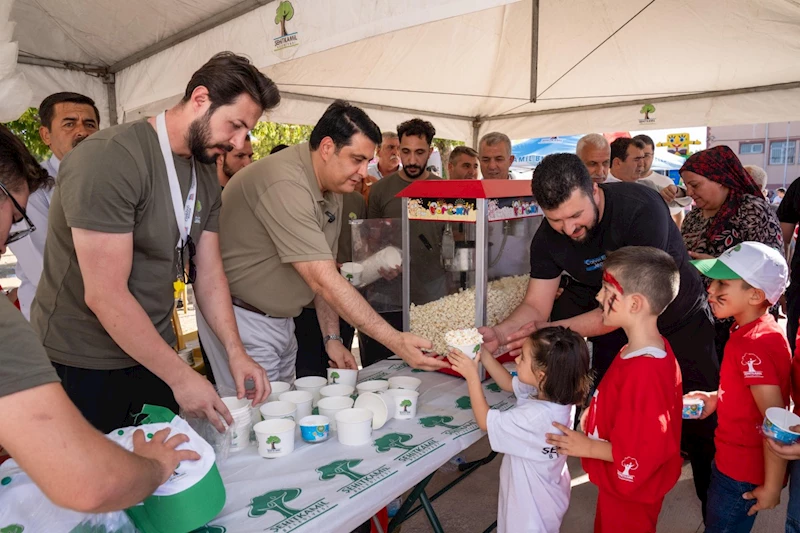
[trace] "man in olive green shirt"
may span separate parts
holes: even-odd
[[[341,194],[353,192],[361,183],[380,137],[379,129],[362,110],[337,100],[326,111],[313,130],[309,142],[290,147],[256,162],[236,174],[225,188],[220,223],[222,254],[240,334],[250,354],[266,369],[270,379],[290,382],[294,379],[297,350],[293,318],[300,314],[304,306],[314,302],[328,357],[339,368],[355,368],[355,359],[343,345],[339,327],[339,317],[381,339],[413,366],[434,367],[419,349],[429,347],[431,343],[412,335],[398,332],[381,319],[353,287],[339,274],[334,255],[342,223]],[[226,351],[206,325],[200,321],[199,331],[219,385],[226,383]]]
[[[221,431],[220,414],[230,425],[233,419],[211,384],[178,358],[172,346],[176,340],[170,322],[173,305],[173,285],[177,277],[193,283],[199,307],[227,347],[237,395],[262,402],[270,390],[263,370],[248,356],[239,337],[219,251],[217,219],[220,203],[220,189],[213,164],[217,155],[243,145],[247,130],[253,127],[264,110],[276,106],[280,99],[276,86],[244,58],[225,51],[216,55],[192,76],[182,101],[158,117],[107,129],[79,144],[62,162],[51,208],[43,271],[31,318],[70,398],[89,421],[104,432],[130,424],[145,402],[185,411],[190,416],[205,417]]]

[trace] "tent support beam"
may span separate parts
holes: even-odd
[[[744,88],[686,94],[653,98],[632,100],[563,108],[559,108],[502,115],[491,115],[483,120],[500,120],[514,118],[523,118],[571,112],[576,112],[615,108],[652,103],[662,103],[728,96],[772,91],[796,89],[800,88],[800,81]]]
[[[18,55],[18,63],[21,64],[76,71],[82,72],[88,74],[92,74],[104,76],[108,71],[107,67],[102,66],[79,63],[22,55]]]
[[[108,108],[110,123],[110,127],[119,124],[117,113],[116,91],[115,74],[108,74],[103,78],[103,82],[106,86],[108,102]]]
[[[531,41],[531,54],[530,77],[530,102],[534,104],[537,100],[538,70],[539,27],[539,0],[532,0]]]
[[[479,137],[480,129],[484,122],[479,117],[475,117],[472,122],[473,135],[472,136],[472,148],[478,151],[479,145]]]
[[[154,55],[236,18],[251,12],[267,4],[273,0],[245,0],[233,6],[171,36],[145,48],[115,63],[108,69],[110,73],[116,73]]]

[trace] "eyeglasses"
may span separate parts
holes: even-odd
[[[193,284],[196,278],[196,266],[194,261],[194,257],[196,253],[195,245],[190,235],[189,235],[186,242],[179,252],[179,270],[178,277],[186,284]]]
[[[4,185],[0,181],[0,190],[7,195],[13,204],[17,211],[19,211],[28,227],[25,229],[9,233],[5,244],[10,244],[19,240],[29,235],[37,229],[27,215],[25,210],[15,199]]]

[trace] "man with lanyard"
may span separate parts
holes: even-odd
[[[715,348],[715,330],[705,296],[703,284],[691,264],[678,228],[672,221],[663,199],[654,190],[632,183],[594,184],[583,162],[574,154],[555,154],[546,157],[535,169],[532,180],[532,192],[546,218],[532,240],[530,253],[531,279],[524,300],[505,321],[492,328],[482,328],[484,347],[493,352],[517,351],[526,337],[536,330],[551,325],[568,327],[593,341],[592,364],[598,383],[627,339],[621,330],[612,330],[602,324],[602,312],[595,298],[602,285],[603,264],[607,253],[625,246],[650,246],[667,251],[674,259],[680,271],[680,290],[676,298],[659,318],[659,329],[669,342],[681,367],[684,391],[717,390],[719,369]],[[714,453],[714,431],[716,419],[713,415],[703,420],[684,420],[682,447],[690,456],[696,491],[704,509]],[[566,319],[548,323],[561,275],[565,271],[587,289],[583,301],[583,310]]]
[[[231,415],[209,382],[178,358],[173,348],[175,337],[171,323],[174,284],[193,283],[197,302],[211,325],[229,349],[230,371],[234,375],[237,395],[261,403],[270,392],[264,371],[247,355],[238,334],[219,250],[217,221],[221,195],[213,162],[220,153],[242,147],[246,135],[264,111],[276,106],[280,98],[276,86],[246,59],[227,51],[216,55],[193,74],[181,102],[157,117],[112,127],[84,141],[61,163],[59,183],[53,196],[43,273],[32,312],[33,322],[70,398],[93,425],[104,432],[131,424],[145,402],[185,411],[188,416],[205,417],[221,431],[220,415],[231,425]]]
[[[52,156],[41,164],[53,179],[57,178],[60,163],[67,153],[99,128],[99,113],[92,99],[80,94],[68,92],[61,92],[50,95],[43,100],[38,111],[40,122],[39,134],[42,140],[52,150]],[[30,320],[30,310],[42,271],[44,251],[48,228],[48,215],[53,190],[53,186],[44,186],[31,194],[28,204],[27,213],[37,230],[28,237],[19,240],[10,247],[17,259],[15,273],[21,283],[18,292],[19,306],[26,319]]]

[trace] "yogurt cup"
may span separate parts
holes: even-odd
[[[389,386],[388,381],[384,380],[369,380],[355,385],[359,395],[369,392],[379,392],[388,390]]]
[[[272,402],[268,402],[260,407],[260,412],[264,420],[279,419],[289,419],[295,421],[296,417],[297,407],[294,403],[286,401],[276,401]]]
[[[357,263],[351,262],[347,262],[342,264],[340,271],[343,277],[349,281],[352,285],[357,286],[361,284],[362,280],[362,275],[364,271],[364,267]]]
[[[359,371],[351,369],[343,369],[327,368],[327,380],[328,384],[337,384],[348,385],[356,388],[358,372]]]
[[[388,379],[389,389],[405,389],[407,390],[418,391],[419,388],[422,382],[420,379],[408,376],[396,376]]]
[[[311,443],[317,443],[326,441],[329,437],[330,427],[330,420],[327,416],[321,415],[313,415],[302,419],[299,422],[301,432],[301,436],[304,441]]]
[[[395,402],[393,397],[387,393],[366,392],[359,395],[355,402],[354,407],[368,409],[373,413],[372,424],[372,429],[379,429],[384,426],[386,422],[394,417],[395,411]]]
[[[390,396],[394,403],[395,411],[394,418],[401,420],[409,420],[415,418],[419,401],[419,392],[408,389],[391,389],[385,393]]]
[[[288,383],[280,381],[270,381],[271,388],[271,392],[268,398],[268,402],[277,401],[279,398],[280,394],[288,391],[291,389],[291,385]]]
[[[258,446],[258,452],[261,457],[268,458],[275,458],[284,456],[289,454],[294,450],[295,432],[296,423],[292,420],[280,419],[274,419],[270,420],[266,420],[255,425],[254,429]]]
[[[290,391],[282,393],[279,397],[281,401],[295,403],[297,410],[295,417],[296,420],[300,420],[307,416],[311,416],[312,410],[313,395],[311,392],[300,390],[295,391]]]
[[[320,389],[320,394],[322,398],[328,397],[332,397],[343,396],[348,397],[352,395],[355,391],[354,387],[347,385],[337,384],[335,385],[328,385]]]
[[[319,376],[307,376],[296,379],[294,385],[297,391],[306,391],[312,393],[312,399],[313,405],[315,407],[320,398],[320,389],[327,384],[326,378]]]
[[[762,428],[764,435],[771,438],[776,441],[786,445],[790,445],[800,440],[800,433],[789,430],[790,426],[800,425],[800,417],[796,415],[789,410],[777,407],[771,407],[766,410],[765,417]]]
[[[350,397],[335,396],[331,397],[324,397],[319,401],[318,406],[319,414],[328,417],[330,420],[330,428],[336,430],[337,426],[335,415],[339,412],[343,410],[352,408],[354,404],[354,400]]]
[[[699,419],[702,415],[704,407],[704,400],[697,398],[683,398],[682,419]]]
[[[372,427],[372,411],[365,409],[353,408],[343,410],[336,413],[337,435],[339,442],[344,445],[351,446],[363,446],[371,443]]]

